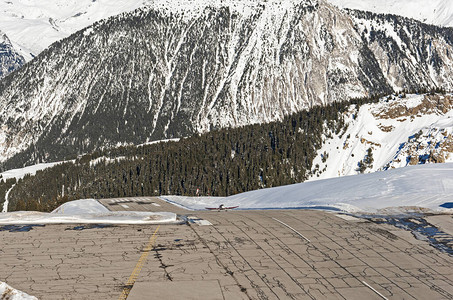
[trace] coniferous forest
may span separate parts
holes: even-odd
[[[281,121],[264,124],[259,124],[230,129],[223,129],[174,141],[140,146],[128,146],[102,150],[82,156],[71,162],[67,162],[38,172],[33,176],[28,175],[17,181],[9,194],[9,211],[27,210],[50,211],[67,201],[85,198],[100,198],[135,196],[147,196],[171,194],[176,195],[195,195],[199,195],[226,196],[256,189],[302,182],[308,178],[312,169],[312,162],[322,144],[322,135],[326,126],[332,132],[341,133],[345,126],[341,114],[352,104],[360,105],[364,103],[375,102],[380,98],[376,97],[339,102],[324,106],[318,106],[286,117]],[[5,190],[11,187],[12,183],[0,182],[0,190]]]

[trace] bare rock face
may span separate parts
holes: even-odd
[[[433,95],[424,95],[422,101],[417,105],[411,107],[407,107],[404,103],[400,102],[390,102],[387,106],[380,110],[373,111],[373,116],[377,118],[384,119],[412,118],[422,114],[445,114],[453,109],[453,99],[452,95],[441,95],[435,94]]]
[[[445,87],[448,91],[452,89],[451,77],[453,73],[450,67],[450,48],[452,37],[452,28],[442,28],[421,23],[411,19],[407,19],[393,15],[377,15],[369,12],[355,11],[348,11],[354,20],[356,27],[366,41],[368,46],[377,58],[379,66],[390,85],[398,91],[402,86],[412,90],[422,87]]]
[[[409,156],[410,158],[409,165],[417,165],[419,162],[418,156]]]
[[[451,133],[451,127],[445,127],[445,121],[435,122],[429,127],[426,127],[410,136],[406,142],[402,144],[393,161],[388,163],[384,169],[386,169],[392,166],[396,160],[403,161],[407,161],[408,165],[413,165],[429,163],[443,163],[452,161],[450,158],[453,153],[453,137]],[[422,107],[421,113],[419,109],[416,116],[429,115],[436,115],[442,117],[453,110],[453,102],[450,106],[449,110],[444,112],[442,111],[448,107],[443,105],[437,106],[431,104],[436,103],[447,103],[451,100],[451,96],[438,97],[440,95],[432,96],[427,95],[420,106],[415,107],[415,109]],[[442,97],[445,101],[436,102]]]
[[[451,134],[451,129],[446,121],[440,121],[432,124],[409,136],[407,140],[401,146],[392,162],[390,162],[383,168],[385,169],[393,166],[394,162],[398,159],[398,164],[402,161],[406,161],[408,165],[414,165],[428,163],[445,163],[453,152],[453,138]],[[373,112],[373,116],[382,120],[406,120],[411,123],[423,116],[439,116],[437,117],[447,116],[453,109],[453,95],[425,94],[421,99],[417,105],[408,106],[400,101],[391,101],[381,109]]]
[[[389,93],[394,89],[439,86],[450,89],[453,81],[453,68],[448,54],[453,52],[453,30],[439,28],[399,17],[339,10],[323,1],[307,0],[283,0],[263,2],[232,2],[228,4],[196,2],[196,8],[174,9],[158,5],[99,22],[53,45],[32,61],[0,82],[0,161],[7,161],[6,166],[17,166],[38,161],[58,159],[94,150],[100,147],[185,136],[218,128],[279,120],[285,115],[316,105],[374,94]]]
[[[431,153],[429,162],[434,163],[445,163],[445,157],[441,154],[432,154]]]

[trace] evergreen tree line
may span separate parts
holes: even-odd
[[[354,99],[347,102],[338,102],[323,106],[318,106],[286,117],[281,121],[264,124],[249,125],[237,128],[223,129],[182,139],[178,142],[165,142],[141,146],[128,146],[102,150],[80,157],[73,162],[68,162],[37,172],[35,176],[28,175],[18,181],[9,195],[9,211],[26,210],[51,211],[66,201],[84,198],[98,198],[163,195],[168,194],[196,196],[201,195],[226,196],[257,189],[296,183],[305,181],[311,173],[313,160],[322,145],[322,135],[325,126],[338,133],[345,129],[345,125],[342,113],[352,104],[359,105],[378,101],[379,95],[369,98]]]

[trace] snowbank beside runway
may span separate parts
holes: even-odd
[[[9,224],[19,225],[24,224],[113,224],[150,224],[173,223],[177,223],[177,217],[175,213],[167,212],[157,212],[159,213],[150,212],[118,211],[114,212],[110,211],[97,201],[93,199],[84,199],[66,203],[56,209],[50,213],[46,213],[30,211],[24,211],[5,213],[0,213],[0,224],[4,225]]]
[[[31,296],[25,293],[15,289],[5,283],[0,281],[0,299],[15,300],[37,300],[37,298],[33,296]]]
[[[453,162],[444,164],[432,164],[408,167],[367,174],[342,177],[264,189],[243,193],[227,197],[201,197],[161,196],[163,200],[180,205],[186,208],[198,210],[207,207],[217,207],[221,204],[228,206],[240,205],[239,209],[267,209],[290,208],[311,208],[340,210],[353,213],[364,212],[404,212],[408,211],[429,212],[453,212]]]
[[[111,212],[107,208],[100,203],[94,199],[80,199],[82,200],[72,201],[63,204],[51,212],[53,214],[67,214],[71,215],[86,214],[99,214]]]

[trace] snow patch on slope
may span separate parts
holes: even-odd
[[[53,166],[64,163],[65,162],[54,162],[52,163],[42,163],[22,168],[13,169],[0,173],[1,178],[5,180],[8,179],[13,178],[20,179],[24,177],[24,176],[28,174],[33,176],[38,171],[53,167]]]
[[[5,193],[5,197],[3,205],[2,212],[4,213],[8,212],[9,199],[9,195],[12,189],[14,188],[15,184],[13,184],[9,190]]]
[[[310,180],[323,179],[358,174],[360,165],[371,150],[373,161],[362,170],[367,173],[415,164],[431,162],[453,162],[453,143],[452,139],[453,123],[453,101],[451,96],[407,95],[407,98],[391,97],[381,99],[379,103],[362,105],[358,112],[355,106],[351,106],[349,112],[344,115],[347,128],[338,134],[332,133],[327,128],[324,137],[324,143],[313,163],[314,169]]]

